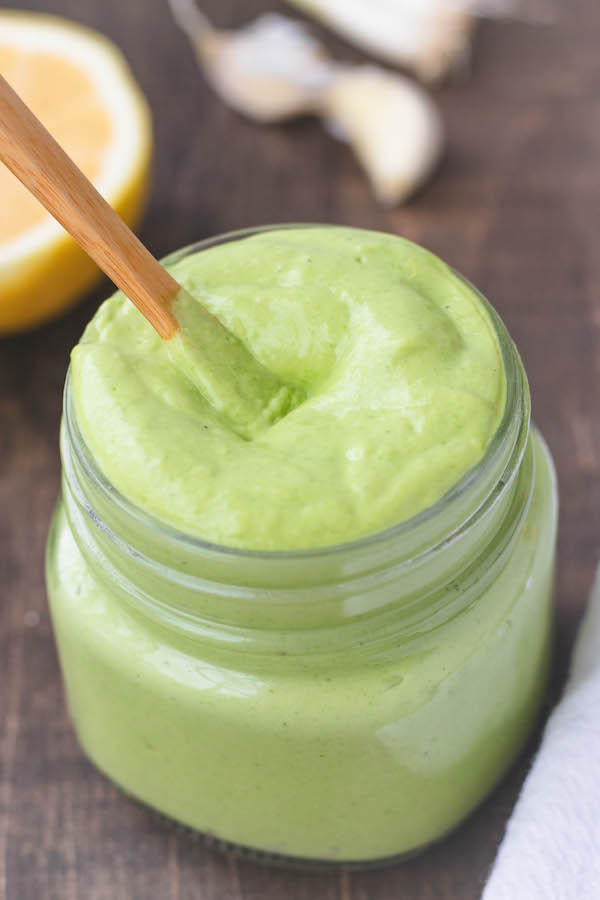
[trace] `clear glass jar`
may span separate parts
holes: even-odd
[[[491,311],[504,357],[508,388],[504,418],[483,459],[440,501],[416,517],[380,533],[344,545],[294,552],[242,551],[201,542],[154,519],[122,497],[97,468],[79,430],[68,376],[61,434],[63,489],[48,541],[47,576],[52,615],[73,723],[83,748],[100,769],[131,794],[165,814],[216,839],[273,857],[328,863],[373,864],[416,851],[449,832],[483,799],[513,760],[532,728],[544,691],[548,665],[557,506],[555,478],[549,453],[537,431],[530,431],[528,386],[518,354],[499,318]],[[170,262],[220,241],[237,239],[242,232],[198,244],[169,257]]]

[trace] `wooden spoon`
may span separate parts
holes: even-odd
[[[135,305],[164,340],[169,341],[171,358],[195,384],[212,405],[229,418],[243,437],[250,437],[263,426],[274,423],[304,398],[304,392],[286,385],[252,356],[248,349],[178,283],[151,254],[104,199],[2,76],[0,76],[0,159]]]

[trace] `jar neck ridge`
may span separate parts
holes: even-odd
[[[398,639],[438,625],[474,599],[504,564],[529,504],[533,482],[533,457],[529,437],[529,396],[526,378],[517,352],[497,314],[488,307],[502,353],[506,375],[507,397],[503,420],[480,462],[436,504],[410,520],[379,533],[343,545],[291,552],[249,551],[213,545],[177,531],[132,504],[106,480],[85,443],[78,424],[70,377],[66,380],[61,438],[64,507],[75,539],[97,579],[137,613],[195,639],[213,641],[230,647],[267,652],[276,644],[280,652],[323,652],[382,640],[391,628]],[[204,245],[196,245],[178,253],[196,252]]]

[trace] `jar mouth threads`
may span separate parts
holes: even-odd
[[[346,543],[301,550],[266,551],[216,545],[180,531],[135,505],[118,491],[99,468],[79,428],[69,371],[66,378],[61,442],[65,509],[82,554],[101,579],[110,574],[111,590],[119,592],[129,606],[173,629],[223,645],[259,649],[272,641],[273,628],[279,629],[279,645],[291,654],[310,643],[312,653],[363,641],[366,619],[371,623],[369,640],[377,643],[393,616],[396,637],[435,627],[470,601],[502,563],[529,505],[533,460],[528,440],[530,407],[527,381],[518,353],[498,315],[481,295],[501,351],[506,381],[506,400],[502,420],[480,461],[437,502],[414,517],[383,530]],[[236,240],[256,232],[248,229],[179,250],[166,260],[172,262],[217,243]]]

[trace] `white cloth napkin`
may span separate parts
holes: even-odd
[[[600,572],[599,568],[588,608],[577,638],[569,677],[563,697],[548,720],[541,745],[510,820],[481,900],[600,900]]]

